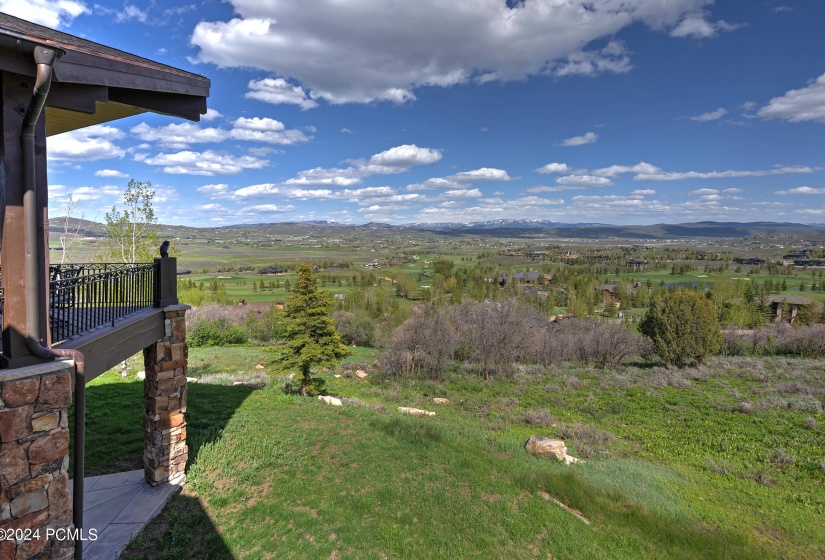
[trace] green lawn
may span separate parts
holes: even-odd
[[[347,398],[342,409],[315,400],[283,395],[274,382],[262,390],[203,383],[191,385],[187,417],[190,454],[186,488],[128,550],[126,558],[548,558],[811,558],[825,556],[825,491],[825,420],[822,416],[825,362],[776,358],[713,359],[709,364],[686,370],[630,366],[613,372],[568,366],[524,367],[507,378],[486,383],[472,373],[451,373],[442,385],[413,380],[381,381],[374,370],[366,381],[328,376],[328,393]],[[110,472],[139,462],[142,442],[142,382],[108,373],[89,385],[90,421],[87,462],[95,472]],[[249,371],[263,355],[260,348],[190,349],[190,368],[194,375]],[[528,456],[522,445],[532,434],[564,438],[571,453],[587,462],[568,467]],[[436,410],[435,417],[413,418],[395,412],[400,405]],[[592,526],[551,502],[551,497],[583,513]],[[359,349],[354,361],[370,361],[370,351]],[[448,406],[431,404],[434,396],[450,398]]]

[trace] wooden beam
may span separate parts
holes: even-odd
[[[207,107],[205,97],[157,92],[115,88],[110,88],[109,93],[110,101],[142,108],[155,112],[180,117],[199,122],[201,115],[206,113]]]
[[[10,369],[44,361],[33,356],[26,346],[26,338],[29,331],[26,308],[28,300],[36,289],[40,291],[41,309],[39,313],[40,332],[47,338],[48,275],[44,272],[48,267],[47,196],[45,118],[41,115],[35,130],[35,141],[36,191],[38,200],[37,217],[37,240],[34,249],[43,279],[35,286],[26,286],[23,200],[24,188],[23,182],[21,138],[23,118],[20,109],[26,107],[31,97],[34,84],[34,78],[4,71],[0,77],[2,81],[0,97],[0,111],[3,131],[0,140],[0,167],[6,172],[0,175],[0,189],[3,193],[2,232],[2,279],[5,300],[2,319],[3,365]]]
[[[56,348],[67,348],[79,350],[86,358],[86,382],[90,381],[129,357],[160,340],[165,336],[165,316],[162,308],[148,308],[124,319],[117,320],[114,327],[103,327],[90,333],[54,346]]]
[[[47,107],[57,108],[66,110],[92,114],[97,111],[97,103],[105,103],[108,99],[108,88],[104,86],[94,86],[79,84],[63,83],[57,82],[51,85],[49,94],[47,98]]]

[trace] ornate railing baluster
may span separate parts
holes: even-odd
[[[145,308],[153,307],[158,298],[156,292],[156,265],[135,263],[120,264],[102,263],[82,263],[84,264],[50,265],[50,325],[53,343],[65,340],[102,326],[114,326],[118,319]]]

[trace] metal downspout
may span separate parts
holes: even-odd
[[[84,458],[85,436],[85,358],[79,351],[68,349],[54,349],[45,345],[40,326],[40,314],[42,306],[39,286],[44,271],[39,270],[39,262],[37,258],[37,209],[35,139],[35,129],[45,104],[51,83],[54,63],[64,51],[36,44],[33,49],[33,56],[37,66],[35,86],[23,120],[21,143],[23,166],[24,198],[23,196],[26,282],[29,292],[27,296],[27,346],[33,355],[42,358],[72,358],[75,363],[74,457],[73,522],[81,537],[83,525]],[[82,540],[75,538],[75,560],[82,560]]]

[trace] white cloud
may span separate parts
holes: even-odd
[[[73,0],[0,0],[0,11],[38,24],[53,28],[68,27],[76,17],[89,12],[88,8],[84,2]]]
[[[499,181],[509,181],[511,178],[505,170],[500,169],[483,167],[475,170],[468,171],[457,173],[445,178],[450,181],[455,181],[461,183]]]
[[[656,191],[651,189],[639,189],[631,192],[630,194],[633,195],[643,196],[652,195],[656,194]]]
[[[718,32],[731,31],[742,27],[744,24],[730,24],[722,20],[715,22],[710,22],[700,15],[685,18],[681,23],[670,32],[670,36],[683,38],[687,37],[702,38],[709,38],[715,36]]]
[[[272,144],[287,145],[308,141],[309,139],[302,131],[295,129],[287,129],[283,123],[275,119],[254,117],[255,118],[238,118],[233,124],[233,128],[230,134],[233,139],[239,140],[264,142]]]
[[[588,132],[583,135],[570,138],[566,139],[562,141],[562,146],[577,146],[594,143],[598,140],[598,135],[592,132]]]
[[[769,170],[756,170],[752,171],[734,170],[703,172],[690,171],[686,172],[665,172],[660,170],[653,172],[640,172],[634,178],[634,180],[643,181],[666,181],[690,179],[710,179],[744,177],[755,177],[787,174],[804,173],[810,173],[815,170],[806,166],[780,166]]]
[[[592,175],[570,175],[557,178],[557,182],[561,185],[579,186],[596,187],[600,187],[609,186],[613,184],[611,180],[605,177],[601,177]]]
[[[125,5],[123,10],[117,13],[116,18],[115,17],[117,23],[127,22],[131,20],[135,20],[142,23],[146,23],[148,16],[148,11],[141,9],[134,5]]]
[[[695,116],[691,117],[691,120],[702,122],[704,122],[716,120],[727,114],[727,110],[723,108],[719,108],[714,111],[708,112]]]
[[[427,148],[420,148],[415,145],[401,145],[387,150],[372,156],[369,161],[371,165],[394,168],[406,169],[413,166],[434,163],[442,159],[442,154],[440,150]]]
[[[95,171],[94,175],[99,177],[112,178],[125,178],[129,176],[127,174],[116,170],[106,169]]]
[[[301,86],[296,86],[281,78],[268,78],[260,80],[251,80],[248,85],[249,90],[244,97],[261,101],[272,104],[291,104],[300,106],[304,110],[317,107],[317,102],[311,99],[308,93]]]
[[[274,184],[268,183],[253,185],[236,190],[233,194],[235,197],[246,198],[262,198],[271,196],[280,193],[279,187]]]
[[[471,80],[516,80],[535,75],[595,74],[601,72],[626,72],[630,66],[629,57],[621,43],[612,39],[606,46],[586,49],[592,42],[612,38],[623,29],[638,24],[680,36],[707,36],[732,27],[724,22],[706,23],[702,10],[711,0],[671,0],[667,2],[592,0],[585,5],[571,1],[518,1],[510,7],[502,0],[443,2],[439,0],[396,2],[309,0],[299,3],[284,0],[230,0],[236,16],[228,21],[202,21],[196,26],[190,42],[200,49],[196,60],[224,67],[253,67],[296,81],[312,100],[324,99],[329,103],[368,102],[379,99],[399,103],[415,100],[415,88],[433,86],[445,87]]]
[[[223,116],[218,110],[212,108],[208,108],[206,113],[201,116],[201,120],[206,122],[210,122],[219,118]]]
[[[620,174],[630,173],[648,174],[657,172],[661,170],[657,167],[645,162],[641,162],[633,166],[629,166],[613,165],[608,167],[597,169],[592,172],[595,175],[605,177],[614,177]]]
[[[573,190],[585,190],[589,188],[585,186],[537,186],[526,189],[527,192],[535,193],[550,192],[557,192]]]
[[[814,188],[806,186],[801,186],[793,189],[777,191],[773,194],[782,195],[789,195],[797,194],[812,195],[825,194],[825,188]]]
[[[544,165],[543,167],[536,169],[537,172],[545,174],[558,173],[568,173],[572,171],[572,170],[567,164],[563,163],[558,163],[555,162]]]
[[[255,214],[265,214],[291,212],[295,210],[295,206],[285,205],[266,204],[262,205],[258,205],[245,207],[240,210],[239,213],[248,215]]]
[[[766,119],[780,118],[793,122],[811,121],[825,123],[825,73],[807,87],[795,90],[790,90],[782,96],[771,99],[769,103],[758,111],[758,115]]]
[[[124,138],[124,133],[116,128],[104,125],[95,125],[89,127],[68,132],[51,137],[48,142],[48,156],[50,160],[59,161],[63,160],[86,161],[93,161],[121,157],[125,154],[124,150],[117,146],[112,141]]]
[[[689,194],[692,195],[709,195],[718,194],[720,190],[707,188],[703,188],[698,190],[690,191]]]
[[[235,197],[230,190],[228,184],[208,184],[197,188],[196,190],[213,200],[226,199],[231,199]]]
[[[194,143],[212,143],[221,142],[229,137],[229,131],[218,128],[202,128],[193,123],[186,122],[184,123],[174,123],[159,127],[152,127],[143,122],[135,126],[129,131],[141,140],[147,142],[157,142],[162,146],[175,149],[184,149]]]
[[[142,159],[145,164],[156,166],[162,166],[165,173],[174,174],[186,174],[208,176],[240,173],[247,169],[263,169],[269,162],[252,156],[238,156],[209,150],[204,152],[184,151],[173,153],[161,153],[154,157],[149,157]]]
[[[444,191],[441,196],[443,198],[478,198],[484,196],[478,188],[474,188],[472,189],[459,189]]]

